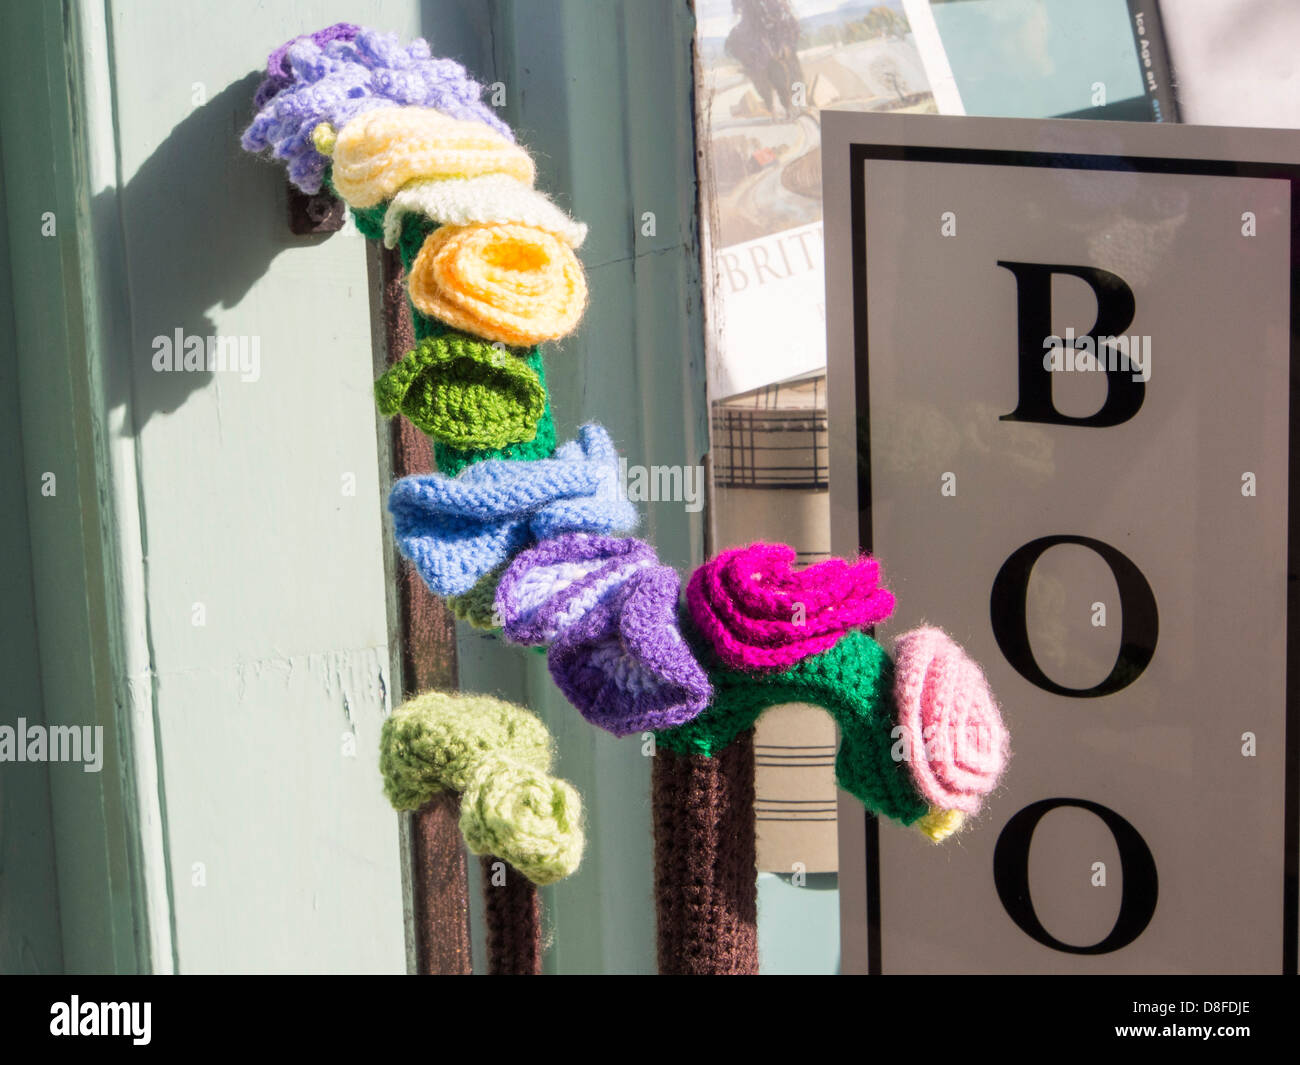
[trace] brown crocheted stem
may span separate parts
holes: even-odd
[[[412,850],[413,902],[418,973],[425,975],[470,975],[472,967],[465,847],[458,828],[459,804],[455,795],[445,794],[435,797],[413,815]]]
[[[659,972],[674,975],[749,975],[758,973],[753,733],[751,729],[715,757],[683,756],[660,747],[653,760],[652,779]]]
[[[492,856],[481,857],[488,970],[490,975],[540,975],[542,964],[542,912],[539,894],[535,886],[506,862]]]
[[[468,875],[464,844],[458,825],[459,803],[453,796],[440,796],[421,808],[413,817],[412,864],[417,970],[420,974],[470,974],[472,970],[469,925]],[[404,694],[457,687],[455,621],[444,605],[429,592],[410,563],[401,558],[397,570],[401,631],[402,685]],[[400,257],[396,251],[384,249],[381,253],[382,312],[385,360],[390,365],[401,360],[414,344],[411,315],[406,296]],[[430,472],[435,466],[429,440],[404,418],[391,422],[391,452],[394,477]]]
[[[403,629],[402,655],[405,690],[410,694],[434,689],[453,689],[457,687],[455,619],[445,605],[429,591],[410,562],[401,558],[399,574],[399,598]],[[382,256],[383,315],[388,366],[400,362],[414,346],[414,331],[404,283],[404,273],[398,250],[383,249]],[[433,472],[436,468],[431,441],[406,418],[395,418],[390,423],[394,477]]]

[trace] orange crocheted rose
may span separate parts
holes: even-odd
[[[587,288],[582,267],[569,246],[549,232],[520,224],[441,226],[427,237],[410,270],[409,289],[412,304],[422,313],[476,336],[516,346],[527,346],[564,336],[575,328],[585,308]]]

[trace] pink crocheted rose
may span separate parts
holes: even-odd
[[[790,568],[796,557],[793,548],[783,544],[758,543],[724,552],[695,571],[687,587],[687,605],[694,622],[722,662],[734,668],[753,671],[779,671],[834,646],[847,631],[872,625],[887,619],[894,607],[894,596],[879,584],[879,566],[875,560],[865,556],[853,563],[835,557],[796,572]]]
[[[973,814],[979,811],[982,798],[996,787],[1009,755],[1009,738],[998,707],[980,667],[952,639],[939,629],[924,626],[901,635],[895,644],[895,694],[903,754],[917,789],[936,808]]]

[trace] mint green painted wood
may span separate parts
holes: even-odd
[[[118,181],[99,242],[120,247],[124,314],[101,352],[106,363],[127,368],[111,401],[129,407],[142,554],[143,615],[165,828],[163,840],[176,969],[191,972],[304,971],[396,972],[406,968],[399,823],[382,796],[374,752],[392,686],[376,423],[371,394],[371,310],[364,244],[356,234],[300,239],[286,229],[283,168],[248,157],[237,144],[265,53],[288,36],[346,18],[410,35],[417,30],[413,3],[181,4],[110,2],[107,32],[113,125],[90,134],[113,139]],[[158,374],[151,365],[156,343],[176,333],[238,338],[261,358],[256,381],[232,373]]]
[[[88,272],[93,243],[84,143],[77,135],[84,101],[77,26],[61,6],[26,2],[6,9],[6,33],[12,55],[0,75],[0,106],[14,347],[5,353],[22,431],[21,489],[26,511],[28,557],[6,557],[7,573],[28,573],[32,596],[5,602],[9,626],[33,622],[37,645],[29,664],[37,666],[41,704],[31,716],[51,725],[104,728],[104,770],[86,774],[80,764],[55,764],[48,768],[48,809],[44,810],[39,776],[4,766],[5,788],[21,787],[25,816],[14,822],[15,806],[6,801],[3,831],[7,866],[17,841],[21,860],[48,898],[5,918],[29,925],[44,947],[3,959],[4,967],[128,972],[146,967],[148,928],[140,885],[139,816],[132,759],[118,741],[128,730],[124,687],[114,672],[114,620],[118,589],[104,557],[109,546],[103,455],[104,421],[93,364]],[[50,947],[46,925],[57,899],[60,949]],[[19,670],[17,691],[34,695],[32,679]],[[45,212],[55,226],[52,236],[41,235]],[[4,717],[15,718],[25,707],[9,705]],[[55,876],[47,875],[52,842]],[[5,890],[5,905],[21,904]]]
[[[19,415],[15,321],[11,290],[8,220],[0,209],[0,497],[8,501],[0,511],[0,557],[6,560],[0,575],[0,675],[5,678],[6,697],[0,705],[0,725],[16,728],[20,719],[43,726],[45,722],[41,696],[27,502]],[[0,763],[0,973],[58,972],[62,967],[48,768],[42,763]],[[0,169],[0,206],[4,203],[4,174]]]

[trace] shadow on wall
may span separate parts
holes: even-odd
[[[328,235],[296,236],[289,231],[286,183],[283,166],[254,157],[241,148],[238,139],[253,117],[251,100],[263,74],[255,71],[199,105],[171,131],[120,190],[109,190],[93,198],[91,209],[97,232],[122,232],[122,257],[103,282],[114,287],[113,306],[129,307],[128,347],[117,358],[129,360],[129,366],[114,366],[107,376],[110,403],[115,408],[131,400],[134,422],[127,431],[137,434],[154,415],[174,412],[194,392],[212,385],[213,373],[206,369],[183,372],[155,372],[155,354],[168,350],[183,360],[185,340],[203,337],[205,360],[208,340],[219,332],[210,312],[238,304],[279,253],[293,247],[321,243]]]

